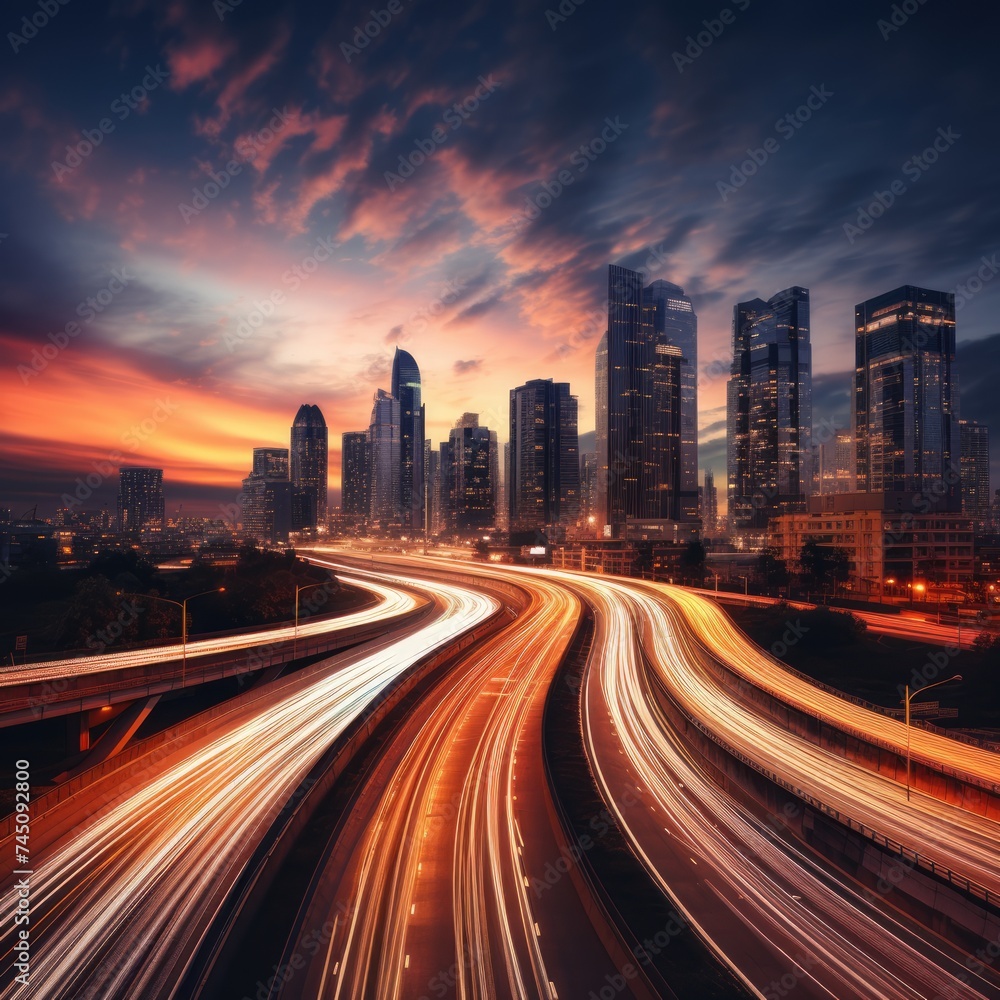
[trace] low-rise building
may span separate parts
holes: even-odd
[[[955,511],[955,498],[891,492],[887,493],[845,493],[811,497],[808,512],[782,515],[773,520],[771,543],[792,572],[801,572],[799,558],[803,546],[810,541],[847,551],[850,562],[850,584],[856,592],[869,595],[904,593],[908,586],[961,586],[972,582],[974,570],[974,537],[972,519]]]

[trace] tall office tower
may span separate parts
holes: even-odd
[[[596,454],[592,453],[581,454],[580,471],[580,492],[581,496],[580,511],[581,518],[591,524],[596,523],[597,511],[597,465]],[[594,517],[594,521],[589,520]]]
[[[653,402],[651,337],[642,313],[642,274],[617,265],[609,265],[607,352],[607,520],[613,535],[621,535],[627,518],[643,518],[651,516],[648,508],[650,479],[647,434],[652,424]]]
[[[957,421],[959,415],[954,294],[907,285],[863,302],[855,308],[856,364],[853,404],[856,450],[857,489],[868,492],[926,492],[938,497],[958,494],[960,445]]]
[[[990,463],[989,428],[975,421],[958,420],[961,442],[960,461],[962,513],[971,518],[977,530],[985,530],[990,520]]]
[[[300,509],[304,492],[296,490],[288,479],[270,478],[260,473],[253,473],[243,479],[240,497],[242,529],[244,536],[262,542],[275,543],[286,542],[296,516],[301,519]]]
[[[421,398],[421,379],[419,369],[413,357],[397,347],[393,359],[391,379],[391,395],[400,402],[400,504],[402,521],[405,527],[422,530],[424,526],[424,427],[425,413]]]
[[[652,417],[650,426],[647,430],[645,447],[648,482],[647,516],[655,519],[682,520],[681,492],[682,472],[682,372],[683,356],[679,348],[657,340],[653,348],[652,379]],[[698,518],[698,496],[696,479],[692,496],[686,497],[687,505],[682,514],[693,519]]]
[[[701,516],[703,524],[703,532],[708,537],[714,536],[718,531],[718,497],[717,488],[714,481],[714,472],[710,469],[704,469],[704,484],[702,492],[702,502]]]
[[[361,518],[367,518],[370,512],[369,465],[369,447],[368,432],[343,432],[342,437],[342,488],[341,511],[344,515]]]
[[[372,519],[383,522],[400,523],[401,459],[400,405],[398,400],[390,394],[380,389],[375,394],[368,437],[369,459],[369,514]]]
[[[425,443],[425,491],[427,506],[427,517],[426,522],[428,533],[437,534],[442,530],[440,486],[441,477],[440,470],[440,452],[430,447],[430,443],[428,439]]]
[[[126,534],[137,533],[144,528],[164,528],[165,506],[162,469],[130,466],[122,466],[119,470],[119,489],[117,501],[118,523],[119,531]]]
[[[665,344],[679,349],[681,357],[680,370],[680,475],[678,508],[681,519],[692,520],[698,517],[698,482],[697,317],[691,301],[679,286],[663,280],[656,280],[644,289],[644,301],[650,308],[650,317],[656,344]]]
[[[846,430],[838,430],[832,440],[822,442],[818,452],[818,465],[815,492],[822,495],[854,492],[855,488],[854,463],[855,459],[855,447],[853,433]]]
[[[811,353],[809,323],[809,291],[795,285],[764,301],[758,298],[735,305],[733,325],[733,363],[727,388],[729,521],[733,531],[764,530],[773,516],[804,510],[810,490],[812,475],[810,456],[812,414],[811,399]]]
[[[289,480],[289,449],[264,447],[265,448],[253,448],[252,470],[251,475],[259,475],[270,480]]]
[[[510,391],[510,422],[509,459],[507,467],[509,523],[512,530],[540,529],[559,523],[566,525],[577,521],[580,509],[580,477],[577,398],[571,394],[569,383],[556,383],[549,379],[530,381]]]
[[[608,377],[608,335],[605,331],[598,345],[595,357],[595,479],[592,512],[596,519],[599,531],[603,533],[603,526],[609,523],[609,464],[608,441]]]
[[[318,406],[304,403],[298,410],[291,429],[290,468],[291,480],[296,490],[311,496],[310,502],[296,519],[295,528],[313,528],[326,525],[328,494],[328,432],[326,422]]]
[[[448,441],[441,444],[442,518],[446,529],[460,533],[493,528],[496,520],[496,495],[494,479],[498,469],[497,440],[496,433],[479,426],[477,414],[465,413],[450,433]]]

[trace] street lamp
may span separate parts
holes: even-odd
[[[295,590],[295,612],[293,642],[293,661],[297,656],[297,634],[299,618],[299,596],[300,592],[313,587],[325,586],[329,581],[322,581],[322,582],[305,585],[296,585]]]
[[[916,695],[921,694],[934,687],[955,681],[961,681],[962,677],[959,673],[949,678],[924,686],[911,694],[909,685],[905,685],[905,695],[904,699],[905,711],[906,743],[906,795],[908,802],[910,799],[910,764],[911,760],[910,739],[910,703]]]
[[[226,588],[221,587],[193,595],[185,598],[181,601],[150,595],[141,595],[146,599],[160,601],[164,603],[169,603],[182,609],[182,689],[186,682],[186,654],[187,632],[187,606],[188,602],[197,598],[211,594],[224,592]]]

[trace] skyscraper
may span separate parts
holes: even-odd
[[[961,443],[960,465],[962,513],[973,519],[975,527],[984,531],[990,520],[990,463],[989,428],[974,421],[959,420]]]
[[[955,360],[955,311],[953,294],[906,285],[855,306],[856,362],[853,404],[855,430],[857,489],[870,492],[925,492],[939,496],[957,493],[959,478],[959,398]]]
[[[412,355],[396,347],[393,360],[391,378],[391,395],[400,403],[400,511],[403,527],[423,530],[425,525],[424,428],[425,413],[421,397],[421,379],[419,369]]]
[[[509,525],[512,530],[522,530],[575,521],[580,511],[580,474],[577,403],[568,383],[555,383],[549,379],[530,381],[510,391],[510,424],[508,482]]]
[[[369,451],[368,432],[343,432],[342,437],[342,488],[341,511],[345,515],[367,519],[370,511],[369,470]]]
[[[668,344],[658,338],[653,348],[652,379],[652,410],[651,423],[646,433],[645,460],[647,479],[647,518],[679,521],[682,517],[681,500],[682,464],[681,446],[682,374],[683,357],[679,348]],[[698,517],[697,483],[695,482],[693,501],[689,495],[687,513],[693,519]]]
[[[598,344],[595,357],[595,471],[594,496],[592,502],[592,512],[596,517],[599,532],[603,532],[604,526],[610,523],[609,512],[609,452],[608,429],[609,376],[608,335],[606,331]]]
[[[649,478],[647,466],[648,456],[646,436],[652,424],[653,409],[651,340],[643,317],[642,300],[642,274],[617,265],[610,265],[608,278],[607,381],[607,499],[606,503],[607,521],[614,535],[622,532],[627,518],[642,518],[650,516],[647,506]]]
[[[326,422],[318,406],[304,403],[298,410],[291,429],[290,468],[291,480],[296,489],[307,495],[309,499],[308,509],[304,509],[293,528],[313,528],[326,524],[328,493],[328,432]]]
[[[850,493],[855,490],[854,464],[855,458],[855,447],[853,433],[845,430],[838,430],[832,440],[824,441],[819,448],[819,463],[817,489],[820,494]]]
[[[129,466],[122,466],[119,470],[119,488],[117,504],[119,530],[125,534],[137,533],[146,528],[164,528],[165,506],[163,483],[163,469]]]
[[[400,523],[401,453],[400,404],[395,397],[381,389],[376,391],[368,435],[369,463],[369,513],[372,520],[387,523]]]
[[[704,534],[710,538],[718,532],[718,497],[717,488],[714,481],[714,472],[710,469],[704,469],[704,484],[702,494],[703,504],[701,513]]]
[[[696,318],[691,304],[678,286],[658,281],[643,289],[641,273],[616,265],[609,266],[608,329],[598,348],[596,362],[598,516],[600,529],[621,537],[629,519],[693,520],[698,518],[696,379]]]
[[[812,416],[809,290],[795,285],[764,301],[758,298],[735,305],[733,324],[733,363],[727,389],[729,518],[733,530],[763,530],[773,516],[805,509],[812,476],[810,454]]]
[[[649,316],[657,343],[679,348],[680,354],[680,472],[678,509],[680,517],[694,520],[698,515],[698,484],[697,317],[691,300],[679,286],[663,280],[656,280],[644,289],[644,300],[649,306]]]
[[[271,480],[286,480],[290,479],[289,468],[289,449],[281,448],[262,447],[253,449],[252,474],[259,475]]]
[[[496,521],[496,489],[494,480],[498,473],[497,433],[479,425],[477,414],[466,412],[451,431],[447,442],[442,442],[440,450],[442,517],[446,530],[463,533],[493,528]]]

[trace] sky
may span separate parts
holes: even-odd
[[[535,377],[569,381],[580,402],[580,432],[594,427],[594,350],[604,328],[608,263],[624,263],[683,286],[698,311],[701,464],[725,481],[725,394],[733,304],[797,284],[811,288],[815,420],[848,425],[855,303],[905,283],[957,291],[964,416],[989,422],[997,406],[989,366],[1000,356],[1000,217],[995,42],[1000,13],[985,5],[937,0],[810,5],[742,0],[729,3],[485,2],[264,3],[260,0],[11,1],[0,15],[0,330],[3,455],[0,506],[46,514],[87,489],[87,506],[114,500],[118,464],[163,466],[168,512],[213,514],[233,503],[255,446],[284,444],[300,403],[319,404],[330,428],[330,482],[337,502],[341,432],[367,427],[374,390],[387,387],[394,346],[411,351],[422,370],[429,437],[436,443],[466,410],[505,437],[509,389]]]

